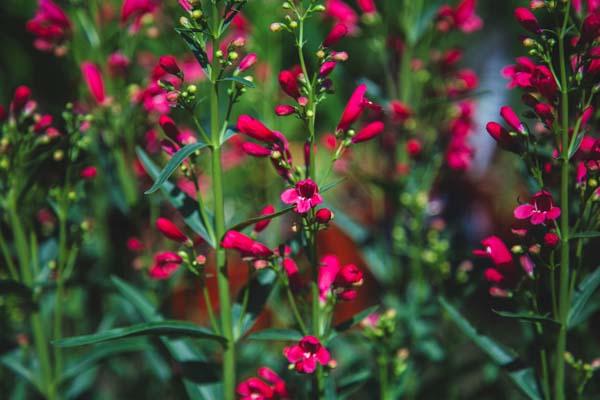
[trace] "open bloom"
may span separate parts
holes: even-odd
[[[88,61],[84,61],[81,65],[81,70],[82,74],[90,92],[95,101],[100,105],[104,104],[106,100],[104,81],[100,70],[98,66]]]
[[[534,225],[538,225],[548,221],[557,219],[561,213],[561,209],[554,205],[552,196],[548,191],[542,190],[534,195],[530,200],[529,203],[523,204],[517,207],[514,211],[515,218],[523,220],[527,219]]]
[[[37,50],[48,52],[53,51],[58,55],[64,54],[64,44],[71,32],[71,22],[65,12],[56,4],[51,0],[39,0],[38,4],[38,8],[34,17],[26,23],[26,29],[35,36],[34,46]]]
[[[285,190],[281,195],[281,200],[286,204],[295,204],[295,211],[300,214],[306,214],[310,209],[315,207],[323,201],[317,185],[312,179],[308,178],[309,179],[302,180],[296,183],[295,187]]]
[[[236,231],[230,230],[224,236],[221,242],[221,247],[228,249],[235,249],[241,253],[243,257],[256,258],[269,258],[273,253],[267,246],[259,242],[240,232]]]
[[[153,266],[149,270],[150,277],[157,280],[161,280],[166,279],[173,275],[182,263],[183,259],[177,254],[172,252],[159,252],[154,257],[154,262]]]
[[[483,25],[481,18],[475,13],[476,4],[476,0],[463,0],[454,8],[448,5],[442,5],[438,11],[437,20],[437,29],[444,32],[457,28],[466,33],[470,33],[480,29]]]
[[[258,368],[258,374],[259,378],[252,377],[240,383],[237,387],[236,391],[241,400],[285,400],[290,398],[285,382],[278,374],[269,368],[265,367]]]
[[[329,351],[320,343],[319,339],[313,336],[305,336],[295,345],[287,347],[283,350],[283,354],[292,365],[297,372],[301,373],[310,374],[314,372],[319,364],[324,366],[328,364],[331,359]]]

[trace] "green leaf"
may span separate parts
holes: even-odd
[[[356,314],[351,318],[340,323],[335,326],[334,330],[338,333],[344,332],[359,323],[364,319],[375,312],[376,312],[380,305],[376,305],[368,308]]]
[[[172,183],[167,180],[162,183],[160,187],[167,200],[179,211],[187,225],[205,240],[209,244],[215,249],[215,241],[209,234],[200,217],[197,202],[180,190]],[[150,158],[139,146],[136,150],[137,155],[144,166],[148,174],[155,179],[159,176],[159,169]],[[210,218],[210,214],[207,212]]]
[[[571,140],[568,150],[568,159],[571,159],[575,154],[579,148],[583,140],[585,131],[584,130],[580,130],[577,136]]]
[[[237,132],[231,129],[227,129],[221,138],[220,143],[222,145],[228,141],[230,139],[237,134]]]
[[[175,28],[175,30],[182,38],[185,42],[188,47],[193,53],[195,57],[202,67],[203,69],[208,70],[210,69],[209,60],[206,52],[202,48],[199,42],[193,34],[193,31],[181,28]]]
[[[345,180],[345,178],[341,178],[339,179],[338,179],[323,185],[319,187],[320,192],[323,193],[328,191],[332,189],[341,183]]]
[[[145,190],[145,194],[151,194],[155,192],[160,189],[163,184],[188,157],[196,151],[208,146],[207,144],[199,140],[198,142],[191,144],[185,146],[176,152],[171,158],[167,164],[162,170],[156,179],[154,183],[151,188],[146,191]]]
[[[19,349],[17,349],[0,356],[0,363],[12,371],[17,375],[23,378],[37,389],[40,393],[44,393],[43,392],[39,378],[36,373],[30,370],[25,366],[21,363],[22,359],[22,351]]]
[[[583,232],[577,233],[569,237],[570,240],[578,239],[595,238],[600,237],[600,231],[586,231],[588,232]]]
[[[257,86],[251,81],[240,77],[234,76],[229,76],[231,77],[226,77],[219,80],[222,81],[232,81],[240,84],[247,87],[251,88],[255,88]]]
[[[528,366],[522,365],[522,363],[513,351],[507,349],[489,337],[481,334],[463,317],[457,309],[450,304],[441,296],[439,302],[456,326],[484,352],[489,356],[492,361],[505,370],[509,377],[520,390],[532,400],[541,400],[542,396],[537,385],[534,369]]]
[[[254,333],[248,336],[248,340],[256,340],[279,341],[299,341],[303,337],[302,333],[296,330],[291,329],[287,329],[271,328]]]
[[[362,369],[355,372],[350,373],[340,378],[338,384],[338,398],[341,400],[348,398],[354,394],[358,390],[372,377],[372,371],[367,369]]]
[[[162,321],[163,317],[158,313],[153,305],[135,288],[119,278],[115,276],[111,276],[111,281],[120,294],[134,306],[145,320],[150,321]],[[176,362],[180,363],[192,361],[206,361],[206,357],[186,339],[178,340],[174,340],[164,337],[160,337],[160,339],[167,350]],[[215,400],[221,398],[215,392],[214,388],[206,385],[200,385],[184,378],[183,381],[187,394],[190,399],[198,399]]]
[[[74,337],[63,339],[53,342],[56,346],[63,347],[73,347],[100,343],[129,337],[150,335],[151,336],[177,336],[192,337],[201,339],[214,340],[222,343],[226,343],[226,338],[215,334],[211,331],[207,329],[188,322],[172,320],[173,321],[164,321],[146,322],[126,327],[116,328],[93,334]]]
[[[275,272],[271,270],[264,270],[256,273],[245,287],[240,291],[237,299],[233,306],[234,322],[234,330],[236,339],[244,335],[253,325],[264,308],[277,281],[277,276]],[[245,290],[249,290],[249,294],[247,306],[243,317],[240,316],[243,308],[243,299]]]
[[[526,322],[530,322],[534,323],[539,322],[544,323],[548,323],[560,326],[560,322],[553,319],[547,316],[540,315],[532,313],[527,312],[517,313],[504,311],[492,310],[492,311],[498,315],[503,317],[513,319],[517,319]]]
[[[584,321],[582,317],[583,313],[585,307],[593,293],[597,290],[600,285],[600,267],[595,269],[595,270],[579,283],[574,293],[567,319],[567,324],[568,328],[571,328]]]
[[[252,218],[242,222],[238,223],[231,227],[227,229],[227,231],[232,230],[239,231],[247,227],[255,224],[261,221],[274,218],[282,215],[294,209],[295,206],[290,206],[273,213],[272,214],[262,215],[258,217]]]

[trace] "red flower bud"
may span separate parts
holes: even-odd
[[[14,114],[18,114],[22,111],[26,104],[30,100],[31,94],[31,90],[26,86],[22,85],[22,86],[17,87],[13,96],[13,99],[11,103],[11,109]]]
[[[367,88],[365,84],[361,84],[356,88],[348,102],[344,110],[339,123],[338,122],[337,130],[345,131],[358,119],[363,112],[366,100],[365,99],[365,95]]]
[[[34,133],[40,133],[44,131],[49,128],[52,124],[53,120],[52,116],[48,114],[41,116],[40,118],[35,124],[33,128]]]
[[[266,219],[260,221],[256,223],[254,227],[254,231],[258,233],[263,231],[270,224],[271,220],[272,219]],[[275,212],[275,207],[272,205],[268,205],[263,208],[261,212],[261,216],[272,214]]]
[[[88,61],[86,61],[81,64],[81,68],[82,74],[90,92],[95,101],[100,105],[106,101],[105,90],[103,78],[99,67]]]
[[[159,65],[167,72],[173,75],[179,76],[182,74],[180,69],[178,65],[177,66],[177,61],[174,56],[168,55],[164,55],[160,57],[159,61]]]
[[[526,133],[525,127],[511,107],[507,106],[503,106],[500,110],[500,114],[506,122],[509,125],[516,131],[520,133]]]
[[[250,68],[255,64],[257,60],[257,56],[256,53],[251,53],[247,55],[240,61],[238,68],[239,71],[242,72]]]
[[[258,157],[267,157],[271,156],[271,150],[255,143],[251,142],[244,142],[242,145],[242,150],[247,154],[251,156]]]
[[[557,246],[560,240],[557,234],[553,232],[549,232],[544,235],[544,244],[549,247],[553,248]]]
[[[337,23],[332,29],[324,41],[323,44],[324,47],[330,47],[335,44],[344,37],[348,34],[348,30],[347,26],[343,23]]]
[[[420,141],[421,140],[416,139],[412,138],[414,139],[409,139],[406,143],[406,150],[410,157],[415,158],[419,156],[422,151],[422,145]]]
[[[278,116],[287,116],[292,114],[295,112],[295,108],[293,106],[289,105],[281,104],[283,105],[277,105],[275,108],[275,114]]]
[[[538,21],[534,14],[528,9],[523,7],[519,7],[514,10],[514,15],[517,21],[527,30],[533,33],[539,33],[540,29]]]
[[[335,68],[337,64],[335,61],[328,61],[324,63],[323,63],[319,71],[319,76],[324,77],[330,74]]]
[[[94,179],[97,175],[97,168],[94,166],[87,166],[82,169],[80,173],[80,177],[85,180],[90,180]]]
[[[365,126],[351,139],[352,143],[358,143],[362,142],[367,141],[377,136],[383,132],[384,128],[384,123],[380,121],[376,121],[371,123],[370,123]]]
[[[241,115],[238,119],[237,128],[239,132],[247,135],[257,140],[270,143],[277,141],[277,137],[274,132],[269,129],[265,126],[259,121],[247,115]]]
[[[172,140],[176,142],[180,132],[172,118],[167,115],[161,115],[159,119],[159,124],[166,136],[167,136]]]
[[[234,249],[240,251],[243,256],[248,256],[262,258],[270,257],[273,253],[268,247],[261,243],[256,241],[240,232],[234,231],[228,231],[223,238],[221,242],[221,247],[228,249]]]
[[[167,238],[177,242],[184,243],[188,241],[189,239],[173,222],[165,218],[159,217],[156,221],[156,228]]]
[[[281,87],[283,91],[291,97],[296,99],[300,96],[300,92],[297,79],[301,73],[301,69],[296,67],[291,70],[282,70],[279,74],[278,79]]]
[[[316,221],[321,224],[326,224],[330,222],[333,219],[334,215],[332,211],[327,208],[323,208],[316,211],[315,217]]]

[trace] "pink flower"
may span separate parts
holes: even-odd
[[[94,179],[97,175],[97,168],[94,166],[85,166],[80,172],[80,177],[85,180],[90,180]]]
[[[133,32],[137,32],[141,26],[141,21],[144,15],[154,13],[158,8],[161,0],[124,0],[121,9],[121,23],[125,24],[132,19],[134,20],[131,29]]]
[[[370,140],[382,133],[385,127],[383,122],[379,121],[375,121],[366,125],[351,139],[352,143],[358,143]]]
[[[322,64],[319,70],[319,74],[321,77],[325,77],[329,75],[335,68],[337,64],[335,61],[326,61],[326,62]]]
[[[104,83],[100,69],[94,64],[88,61],[84,61],[81,65],[82,74],[90,92],[92,96],[98,105],[103,105],[106,101]]]
[[[254,157],[271,157],[272,153],[271,149],[267,148],[255,143],[251,142],[244,142],[241,147],[242,151],[247,154]]]
[[[514,14],[517,21],[527,30],[533,33],[539,33],[540,29],[538,21],[534,14],[528,9],[523,7],[519,7],[515,9]]]
[[[502,72],[502,76],[510,80],[507,88],[513,88],[517,86],[526,89],[532,87],[531,82],[531,76],[537,65],[530,59],[526,57],[517,57],[515,65],[510,65],[503,68]]]
[[[561,215],[561,208],[554,206],[552,195],[548,191],[542,190],[534,195],[530,200],[528,204],[523,204],[517,207],[514,211],[515,218],[523,220],[528,219],[532,225],[538,225],[548,221],[556,220]]]
[[[500,110],[500,114],[507,124],[513,128],[517,132],[524,134],[526,133],[525,127],[517,115],[511,107],[507,106],[503,106]]]
[[[287,347],[282,351],[284,355],[297,372],[301,373],[310,374],[316,370],[318,364],[324,366],[328,364],[331,359],[329,351],[320,343],[319,339],[313,336],[305,336],[295,345]]]
[[[421,141],[415,138],[410,138],[406,143],[406,149],[407,153],[411,158],[415,158],[419,156],[420,155],[422,151],[422,146],[423,148]]]
[[[245,56],[240,62],[238,68],[239,71],[241,72],[245,71],[250,68],[255,64],[257,60],[257,56],[256,53],[250,53]]]
[[[116,52],[109,55],[108,62],[107,61],[109,72],[112,76],[123,76],[125,75],[130,64],[129,58],[122,53]]]
[[[236,392],[240,396],[240,400],[286,400],[290,398],[285,382],[279,375],[272,370],[266,367],[262,367],[258,369],[258,376],[262,379],[252,377],[240,383],[237,387]]]
[[[144,248],[144,244],[139,238],[135,237],[129,237],[127,240],[126,244],[128,249],[129,250],[133,252],[140,252],[145,249]]]
[[[323,47],[330,47],[334,45],[338,42],[344,37],[348,34],[348,28],[345,24],[341,23],[337,23],[331,30],[323,42]]]
[[[367,88],[365,84],[360,84],[355,90],[349,100],[343,112],[339,124],[338,122],[337,130],[344,131],[350,128],[350,127],[361,115],[364,109],[366,101],[365,96]]]
[[[402,123],[412,116],[412,111],[409,106],[402,102],[397,100],[390,101],[390,107],[392,114],[392,118],[394,122],[398,123]]]
[[[159,217],[155,223],[157,229],[167,238],[180,243],[185,243],[191,241],[173,222],[166,218]]]
[[[257,140],[270,143],[274,142],[278,140],[278,136],[272,131],[259,121],[253,118],[248,115],[242,115],[238,118],[237,127],[239,132],[247,135]]]
[[[257,233],[261,232],[265,229],[267,228],[271,221],[270,219],[265,219],[256,223],[254,227],[254,231]],[[275,213],[275,207],[272,205],[266,205],[261,211],[260,215],[263,216]]]
[[[273,253],[269,248],[260,242],[256,241],[240,232],[231,230],[226,233],[221,242],[221,247],[228,249],[234,249],[240,252],[243,257],[258,258],[269,258]]]
[[[39,0],[38,4],[38,8],[34,17],[26,23],[26,29],[35,36],[34,47],[39,50],[47,52],[54,51],[58,55],[64,54],[64,49],[60,49],[70,35],[71,31],[71,22],[65,12],[56,4],[51,0]]]
[[[358,293],[356,288],[362,285],[363,281],[363,273],[356,265],[350,264],[343,266],[340,263],[338,258],[334,255],[329,254],[324,256],[321,260],[321,265],[318,272],[318,286],[321,301],[325,302],[330,294],[341,300],[349,301],[355,299]]]
[[[357,29],[358,17],[357,13],[347,4],[341,0],[327,0],[325,5],[326,7],[325,15],[330,18],[337,22],[342,23],[345,25],[350,33],[354,32]]]
[[[495,122],[490,122],[486,125],[486,129],[490,135],[498,144],[502,148],[508,151],[519,152],[520,148],[520,143],[517,137],[511,136],[509,132],[501,125]]]
[[[17,115],[25,108],[26,104],[30,101],[31,95],[31,90],[28,86],[22,85],[15,89],[11,103],[10,108],[13,114]]]
[[[287,116],[292,114],[295,112],[295,108],[293,106],[289,105],[281,104],[283,105],[277,105],[275,108],[275,114],[278,116]]]
[[[178,254],[171,252],[159,252],[154,257],[154,262],[153,266],[149,270],[150,277],[157,280],[162,280],[167,279],[172,276],[183,262],[183,260]]]
[[[502,240],[494,235],[485,239],[481,242],[484,246],[484,250],[473,250],[474,255],[490,259],[494,267],[488,268],[484,271],[484,277],[492,286],[489,294],[496,297],[496,293],[508,293],[504,288],[512,286],[515,282],[517,278],[517,271],[514,265],[512,255]]]
[[[285,190],[280,196],[282,201],[286,204],[295,204],[295,212],[302,214],[307,213],[310,209],[315,207],[323,201],[317,185],[312,179],[308,178],[309,179],[302,180],[296,183],[295,187]]]
[[[279,74],[278,78],[281,89],[289,96],[297,100],[301,95],[298,83],[298,77],[302,74],[302,70],[299,66],[295,66],[289,70],[282,70]]]
[[[583,45],[594,40],[600,35],[600,12],[597,11],[592,13],[585,18],[581,30],[581,34],[580,41]]]
[[[479,257],[489,258],[493,263],[495,267],[505,266],[513,264],[513,260],[512,255],[505,244],[499,237],[495,236],[491,236],[485,239],[480,243],[484,246],[484,250],[473,250],[473,254]]]
[[[374,0],[357,0],[357,4],[363,13],[368,14],[373,14],[377,12],[377,9]]]
[[[189,0],[178,0],[179,5],[183,8],[182,9],[188,12],[191,12],[193,9],[193,7]]]
[[[475,12],[476,4],[476,0],[462,0],[455,9],[448,5],[444,5],[439,9],[437,17],[437,29],[444,32],[457,28],[466,33],[470,33],[480,29],[484,25],[481,19]]]
[[[174,56],[170,55],[164,55],[159,58],[159,64],[167,73],[180,77],[182,76],[182,72],[177,63],[177,61]]]

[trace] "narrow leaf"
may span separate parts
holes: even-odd
[[[275,272],[271,270],[263,270],[254,275],[247,285],[240,291],[237,299],[233,307],[234,315],[236,338],[243,336],[253,325],[264,308],[277,281],[277,276]],[[239,315],[243,309],[243,301],[245,290],[248,290],[249,296],[244,316]]]
[[[489,337],[481,334],[463,317],[457,309],[450,304],[442,297],[439,298],[440,303],[456,326],[499,366],[503,368],[515,385],[532,400],[541,400],[542,398],[536,382],[535,373],[533,368],[522,364],[521,360],[510,350],[499,344]]]
[[[151,194],[155,192],[160,189],[162,184],[166,181],[183,162],[187,158],[196,151],[208,146],[207,144],[199,140],[198,142],[187,145],[182,148],[173,155],[167,164],[162,170],[159,174],[151,188],[146,191],[145,190],[145,194]]]
[[[15,350],[0,356],[0,364],[4,366],[23,378],[37,389],[41,393],[43,392],[41,386],[39,378],[36,374],[21,363],[22,352],[19,348]]]
[[[585,131],[584,130],[580,130],[577,136],[571,140],[568,151],[568,159],[571,159],[575,154],[579,148],[583,140]]]
[[[198,209],[198,205],[196,201],[187,195],[166,179],[160,186],[161,190],[169,202],[179,211],[187,225],[199,235],[214,248],[215,246],[215,241],[209,234],[200,217]],[[145,168],[147,173],[156,180],[160,173],[159,169],[150,158],[139,146],[136,150],[139,159]],[[207,212],[209,218],[212,216]]]
[[[254,333],[248,336],[248,340],[257,340],[280,341],[299,341],[303,337],[302,333],[296,330],[290,329],[285,329],[271,328]]]
[[[257,86],[251,81],[240,77],[234,76],[229,76],[231,77],[226,77],[219,80],[224,81],[232,81],[240,84],[247,87],[251,88],[255,88]]]
[[[580,283],[577,287],[573,295],[570,309],[568,315],[567,324],[568,328],[571,328],[584,321],[584,319],[580,317],[582,316],[584,309],[590,298],[600,285],[600,267],[597,268],[583,280]]]
[[[526,312],[518,313],[504,311],[492,310],[496,314],[505,318],[516,319],[526,322],[530,322],[535,323],[535,322],[548,323],[560,326],[560,322],[553,319],[547,316],[540,315]]]
[[[193,53],[195,57],[205,71],[209,66],[209,60],[206,52],[202,48],[198,42],[192,34],[191,31],[179,28],[175,28],[175,30],[182,38],[185,42],[188,47]]]
[[[206,328],[200,327],[192,323],[180,321],[158,321],[137,324],[128,327],[114,328],[106,331],[93,334],[74,337],[59,340],[54,342],[55,345],[61,347],[73,347],[100,343],[128,337],[141,336],[177,336],[192,337],[202,339],[214,340],[223,343],[227,342],[225,338],[215,334]]]
[[[600,231],[586,231],[588,232],[583,232],[577,233],[569,237],[571,240],[578,239],[595,238],[600,237]]]
[[[340,323],[336,325],[334,329],[336,333],[340,333],[345,331],[351,328],[359,323],[364,319],[375,312],[380,306],[376,305],[368,308],[356,314],[351,318]]]
[[[274,218],[282,215],[294,209],[295,206],[290,206],[275,212],[271,214],[263,215],[253,218],[247,220],[236,224],[226,230],[234,230],[239,231],[247,227],[255,224],[261,221]]]

